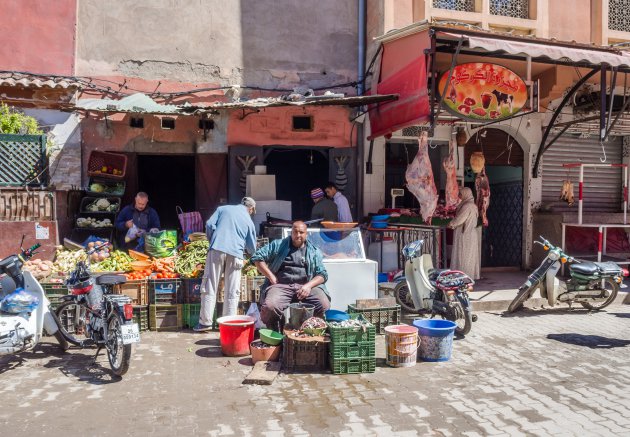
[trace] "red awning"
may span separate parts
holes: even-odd
[[[379,78],[370,93],[375,94],[399,94],[399,100],[369,106],[369,111],[371,130],[370,139],[388,134],[407,126],[426,122],[429,118],[430,110],[427,83],[426,57],[423,50],[430,47],[430,38],[427,30],[417,33],[383,43],[383,51],[381,57]]]

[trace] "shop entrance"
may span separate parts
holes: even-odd
[[[289,148],[270,147],[265,149],[265,157],[264,162],[267,167],[267,173],[276,175],[276,194],[278,200],[292,201],[292,218],[297,219],[309,220],[313,203],[310,197],[310,190],[315,187],[323,188],[329,179],[329,166],[328,149],[316,148],[297,148],[293,146]]]
[[[487,211],[488,227],[483,228],[481,263],[481,267],[520,267],[522,262],[523,200],[523,173],[524,153],[517,141],[510,135],[499,129],[484,129],[479,131],[470,138],[465,147],[466,163],[466,185],[475,190],[475,176],[470,168],[470,155],[475,152],[482,152],[485,159],[486,172],[490,185],[490,205]]]
[[[195,155],[137,155],[137,191],[144,191],[148,193],[151,206],[157,211],[163,229],[179,229],[179,223],[175,208],[179,206],[185,211],[195,211]]]

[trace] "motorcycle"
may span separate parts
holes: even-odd
[[[95,361],[102,348],[106,349],[109,363],[114,374],[121,377],[128,371],[131,358],[132,344],[140,342],[138,323],[133,323],[133,308],[130,298],[124,295],[117,295],[113,294],[114,285],[126,283],[126,278],[120,275],[110,274],[101,275],[94,278],[90,271],[90,255],[107,244],[103,244],[88,251],[86,259],[78,261],[74,270],[65,282],[71,294],[63,297],[63,301],[56,311],[55,317],[59,320],[59,325],[63,336],[70,343],[81,348],[97,346]]]
[[[61,333],[58,323],[50,309],[50,303],[47,298],[42,287],[29,271],[22,270],[24,263],[33,256],[41,245],[36,244],[26,250],[22,248],[24,237],[20,245],[21,255],[12,255],[0,260],[0,298],[2,302],[0,314],[0,355],[15,354],[33,349],[41,341],[43,334],[54,335],[62,350],[68,350],[68,343]],[[18,303],[17,298],[27,303],[23,306],[10,304],[9,302]]]
[[[396,300],[401,307],[410,312],[431,312],[431,319],[436,315],[456,323],[455,333],[462,336],[469,333],[472,327],[472,322],[478,318],[473,315],[468,293],[472,289],[474,282],[469,276],[460,271],[444,269],[434,269],[431,254],[421,254],[423,239],[409,243],[404,247],[403,252],[405,259],[405,276],[400,279],[394,290]]]
[[[550,306],[554,306],[559,302],[566,303],[570,306],[576,302],[590,310],[600,310],[611,304],[615,299],[623,279],[623,269],[614,262],[598,262],[580,261],[568,255],[559,247],[555,246],[541,236],[539,241],[534,242],[540,244],[547,253],[545,258],[537,269],[529,275],[524,284],[520,287],[516,296],[507,309],[509,313],[516,311],[531,297],[537,288],[540,290],[541,297],[546,298]],[[570,278],[556,277],[562,265],[569,263]]]

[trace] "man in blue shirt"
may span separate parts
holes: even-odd
[[[223,316],[236,315],[240,294],[241,270],[244,265],[244,249],[253,254],[256,249],[256,233],[254,224],[250,216],[255,213],[256,202],[250,197],[244,197],[239,205],[229,205],[219,207],[206,223],[206,231],[210,243],[201,288],[201,305],[199,323],[193,330],[200,332],[211,330],[216,301],[216,297],[222,273],[224,276],[224,295]]]
[[[119,243],[120,248],[135,248],[139,243],[135,240],[125,243],[125,236],[128,230],[134,225],[142,232],[146,233],[153,229],[160,229],[160,221],[157,212],[152,208],[148,206],[149,199],[147,193],[143,192],[139,192],[135,197],[133,204],[125,206],[118,215],[115,222],[115,226],[118,231]]]
[[[338,191],[337,186],[332,182],[328,182],[325,189],[326,195],[331,199],[332,199],[337,206],[338,212],[338,222],[342,222],[347,223],[353,222],[348,200],[342,193]]]
[[[256,251],[250,260],[267,279],[261,290],[261,319],[267,327],[281,332],[284,311],[293,302],[301,302],[314,305],[314,316],[322,317],[324,312],[330,308],[330,299],[325,285],[328,275],[323,263],[323,256],[317,247],[307,241],[307,225],[300,220],[293,223],[290,236],[281,240],[275,240]]]

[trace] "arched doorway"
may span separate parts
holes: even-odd
[[[465,147],[465,164],[466,168],[465,185],[475,190],[475,176],[470,167],[470,158],[473,152],[482,152],[485,159],[486,172],[490,185],[490,205],[487,210],[488,226],[483,228],[481,250],[481,267],[521,267],[522,263],[523,208],[524,152],[516,139],[502,130],[493,128],[479,130],[470,137]]]

